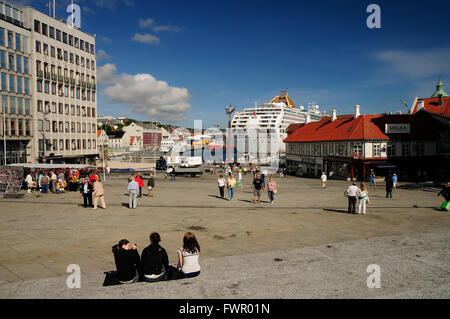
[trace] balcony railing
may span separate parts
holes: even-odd
[[[64,77],[64,82],[67,84],[69,84],[69,77]]]
[[[71,79],[70,82],[71,85],[75,85],[76,81],[75,79]]]
[[[83,81],[82,80],[82,85],[80,85],[84,88],[86,88],[87,84],[87,82]]]
[[[50,79],[50,73],[48,72],[44,72],[45,79]]]
[[[58,76],[58,80],[59,82],[63,82],[64,78],[63,76],[59,75]]]
[[[51,74],[51,78],[53,81],[57,81],[57,75],[55,74]]]

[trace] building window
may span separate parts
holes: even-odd
[[[10,70],[14,71],[15,67],[14,62],[14,55],[13,53],[9,53],[8,57],[9,59],[9,70]]]
[[[0,67],[4,69],[6,69],[6,52],[2,50],[0,50]]]
[[[353,146],[353,154],[361,155],[362,153],[362,144],[360,143],[354,143]]]
[[[48,28],[47,24],[42,23],[42,34],[48,36]]]
[[[22,56],[18,55],[16,57],[16,71],[22,73]]]
[[[381,143],[373,143],[372,146],[373,146],[372,153],[372,157],[380,157],[381,155]]]
[[[4,28],[0,28],[0,46],[5,46],[5,30]]]
[[[59,141],[59,150],[62,150],[60,151],[64,150],[64,141],[65,140],[61,139]]]
[[[40,41],[36,41],[36,52],[39,52],[40,54],[41,50],[41,42]]]
[[[54,27],[51,27],[50,25],[49,30],[49,37],[53,39],[54,39],[55,33]]]
[[[424,154],[424,143],[422,142],[417,142],[413,145],[413,149],[415,153],[415,155],[419,156],[423,156]]]
[[[410,143],[408,142],[403,142],[402,145],[402,156],[410,156]]]
[[[15,40],[16,44],[15,42],[16,46],[16,50],[18,51],[21,51],[21,37],[19,33],[16,33],[16,42]]]
[[[48,55],[48,44],[44,43],[43,44],[43,53],[44,55]]]
[[[67,33],[63,32],[63,43],[66,43],[67,45]]]
[[[23,60],[24,72],[25,74],[29,74],[29,61],[28,57],[24,57]]]
[[[37,110],[38,112],[42,112],[43,110],[43,104],[42,100],[37,100]]]
[[[43,131],[43,120],[38,120],[37,122],[38,126],[37,124],[38,128],[38,131],[41,132]]]
[[[392,157],[396,156],[396,152],[395,143],[393,142],[388,142],[387,147],[387,155],[388,157]]]
[[[9,77],[10,81],[9,82],[9,90],[10,92],[14,92],[16,91],[15,84],[15,80],[16,80],[14,75],[10,74]]]
[[[65,122],[65,132],[68,133],[69,131],[69,122]]]
[[[56,40],[61,41],[61,31],[60,30],[56,30]]]
[[[34,31],[39,33],[41,32],[40,29],[40,22],[38,20],[34,20]]]
[[[14,33],[12,31],[8,31],[8,48],[13,49],[14,49],[13,41],[14,39]]]

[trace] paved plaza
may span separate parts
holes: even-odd
[[[263,191],[262,204],[252,204],[251,175],[244,176],[244,189],[237,189],[233,202],[218,198],[217,177],[206,174],[197,178],[177,177],[176,181],[165,180],[160,174],[156,178],[155,197],[139,197],[137,210],[128,209],[127,174],[112,174],[104,184],[107,209],[83,209],[79,193],[47,194],[37,197],[20,197],[0,200],[0,298],[28,297],[33,298],[75,297],[102,298],[129,296],[148,298],[286,298],[335,297],[339,298],[370,297],[450,297],[450,214],[438,210],[443,198],[436,196],[438,188],[404,185],[393,192],[393,199],[385,199],[384,182],[374,191],[370,191],[371,202],[365,216],[346,214],[348,200],[342,195],[350,182],[330,180],[327,189],[322,189],[320,180],[294,177],[277,178],[279,192],[273,205],[268,203],[267,193]],[[195,233],[201,246],[200,263],[203,271],[199,278],[153,284],[141,283],[117,287],[101,287],[104,277],[103,272],[116,269],[110,247],[124,237],[136,243],[140,252],[148,243],[148,235],[154,231],[160,232],[162,239],[161,245],[167,250],[170,263],[175,264],[184,233],[191,230]],[[65,282],[68,275],[66,269],[69,264],[79,264],[82,274],[82,289],[67,289]],[[382,289],[368,289],[366,267],[371,264],[379,264],[382,272]],[[177,293],[183,285],[190,285],[188,291]]]

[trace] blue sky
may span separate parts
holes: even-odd
[[[81,0],[76,2],[82,7],[82,30],[97,35],[98,79],[102,81],[98,105],[100,114],[130,117],[143,120],[159,119],[163,122],[192,128],[194,119],[203,119],[205,126],[226,123],[224,108],[231,102],[239,109],[267,101],[285,89],[297,105],[307,106],[308,102],[316,102],[327,111],[336,108],[339,114],[351,113],[355,104],[361,105],[361,113],[370,114],[400,110],[407,111],[400,100],[411,104],[415,96],[428,97],[433,93],[439,75],[450,93],[450,21],[445,13],[450,11],[450,0],[413,1],[409,0],[383,1],[334,0],[320,1],[261,1],[252,0],[230,1],[199,1]],[[366,26],[367,6],[373,2],[381,7],[381,29],[370,29]],[[58,18],[66,18],[65,8],[70,1],[57,0]],[[30,1],[21,1],[45,12],[45,1]]]

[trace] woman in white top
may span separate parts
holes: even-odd
[[[359,207],[358,214],[361,214],[361,208],[363,208],[362,215],[365,215],[366,211],[366,203],[370,202],[369,201],[368,192],[364,183],[361,183],[360,186],[359,190],[358,188],[357,194],[359,201]]]
[[[219,190],[221,198],[224,198],[224,189],[226,181],[223,176],[224,175],[220,175],[218,181],[217,180],[218,184]]]
[[[188,232],[184,235],[183,242],[183,247],[178,249],[178,257],[179,261],[178,268],[184,273],[186,278],[190,278],[198,276],[200,273],[201,268],[198,262],[200,250],[200,247],[196,239],[194,233]]]
[[[324,171],[321,176],[322,186],[322,188],[326,188],[326,185],[327,177]]]

